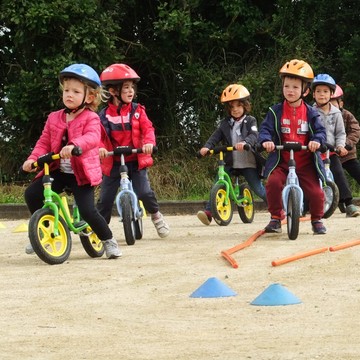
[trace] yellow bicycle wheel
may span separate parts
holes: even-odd
[[[33,213],[29,222],[29,238],[32,246],[35,252],[41,260],[51,265],[60,264],[67,260],[71,251],[72,243],[70,233],[65,220],[59,215],[58,229],[58,233],[55,237],[54,228],[55,217],[50,208],[42,208]]]
[[[210,198],[211,212],[214,219],[217,224],[221,226],[227,226],[231,221],[233,216],[233,212],[232,203],[229,197],[227,200],[226,186],[222,184],[215,184],[212,188],[210,194]]]
[[[255,212],[254,206],[254,202],[252,192],[248,185],[244,183],[240,185],[240,196],[243,200],[241,205],[238,205],[238,212],[241,219],[243,223],[250,223],[253,221]]]

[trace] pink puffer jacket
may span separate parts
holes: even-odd
[[[66,125],[66,116],[64,109],[50,113],[48,117],[41,135],[28,159],[36,161],[38,157],[49,152],[59,153],[62,147],[62,138],[66,128],[68,132],[68,144],[79,146],[82,150],[82,155],[71,157],[71,163],[78,185],[83,185],[88,184],[95,186],[101,183],[102,179],[102,174],[99,156],[99,152],[98,148],[101,137],[101,126],[99,116],[94,112],[88,109],[83,110],[77,117]],[[49,169],[53,170],[59,168],[60,161],[54,161]],[[42,176],[43,172],[40,172],[37,177]]]

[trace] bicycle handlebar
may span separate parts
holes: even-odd
[[[217,146],[212,149],[209,149],[206,155],[218,154],[221,152],[226,152],[239,151],[233,146],[229,146],[223,145],[221,146]],[[244,150],[249,151],[251,148],[250,144],[245,144],[244,146]],[[199,159],[200,158],[203,156],[199,153],[201,152],[199,150],[196,155]]]
[[[39,167],[43,167],[45,163],[49,164],[55,160],[57,160],[61,158],[59,153],[58,153],[51,152],[47,153],[38,157],[37,161],[33,162],[31,166],[32,166],[33,169]],[[74,156],[79,156],[82,154],[82,150],[80,147],[76,146],[77,147],[74,147],[71,153]]]
[[[277,150],[288,151],[292,150],[295,152],[303,150],[308,150],[308,146],[305,146],[298,142],[285,142],[284,144],[280,145],[275,145],[275,149]],[[262,145],[263,144],[257,144],[255,148],[257,152],[261,152],[266,150],[265,149]],[[323,153],[327,151],[328,148],[327,145],[320,145],[319,149],[316,151],[319,151]]]
[[[113,155],[118,156],[122,154],[127,155],[133,154],[136,153],[143,153],[143,152],[142,148],[133,148],[129,146],[117,146],[113,151],[109,151],[108,154],[108,156],[112,156]],[[153,149],[153,154],[157,153],[158,149],[158,147],[154,146]]]

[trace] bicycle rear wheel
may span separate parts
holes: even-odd
[[[90,226],[89,226],[84,230],[81,232],[85,235],[80,235],[80,240],[85,251],[89,256],[93,258],[102,257],[102,254],[103,256],[105,250],[101,241],[97,236],[92,230]]]
[[[130,195],[125,193],[121,196],[120,200],[120,204],[122,209],[122,219],[125,238],[127,245],[134,245],[135,243],[136,236],[135,225],[135,221],[133,218],[133,214],[131,202],[131,197]]]
[[[67,260],[71,251],[72,244],[70,232],[64,219],[60,215],[58,225],[58,230],[59,234],[55,237],[54,230],[55,217],[50,208],[42,208],[33,213],[29,222],[29,236],[30,242],[37,256],[43,261],[51,265],[61,264]]]
[[[252,192],[250,188],[246,183],[240,185],[240,197],[244,199],[242,202],[242,206],[237,206],[238,212],[241,219],[243,223],[252,223],[254,218],[255,213],[253,197]]]
[[[287,204],[287,228],[288,238],[291,240],[295,240],[298,236],[299,230],[300,208],[300,200],[298,191],[294,188],[290,188],[288,195]]]
[[[231,222],[233,214],[232,203],[230,199],[226,202],[226,189],[225,185],[221,184],[215,184],[212,188],[210,194],[210,200],[211,212],[214,219],[217,224],[221,226],[227,226]]]
[[[329,218],[335,211],[338,206],[339,202],[339,191],[337,186],[334,182],[330,181],[325,182],[328,185],[323,187],[324,197],[324,213],[323,218]]]

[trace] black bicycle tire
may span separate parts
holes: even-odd
[[[135,239],[138,240],[142,239],[143,235],[143,226],[142,217],[138,218],[140,219],[134,220],[134,221]]]
[[[240,218],[241,219],[243,223],[252,223],[254,219],[255,213],[254,201],[253,194],[248,184],[244,183],[240,185],[240,189],[239,187],[240,193],[240,197],[244,197],[245,196],[244,192],[248,193],[250,200],[250,204],[245,207],[239,206],[237,206],[238,211]],[[252,215],[248,216],[248,209],[250,209]]]
[[[124,234],[127,245],[134,245],[135,243],[135,231],[134,227],[133,214],[131,202],[131,197],[130,195],[125,193],[121,196],[120,200],[120,204],[122,211],[122,218]]]
[[[45,221],[55,223],[55,217],[51,209],[47,208],[41,208],[34,212],[29,220],[28,231],[30,242],[35,252],[40,259],[46,263],[52,265],[56,265],[64,263],[68,259],[70,255],[72,246],[72,242],[70,232],[66,223],[64,219],[59,215],[59,225],[58,229],[66,241],[65,248],[61,256],[52,256],[43,246],[40,237],[40,232],[43,232],[42,228],[45,226],[51,228],[49,225],[45,225]]]
[[[233,205],[231,199],[225,207],[221,205],[221,201],[223,203],[226,193],[226,188],[224,184],[214,184],[210,192],[210,201],[211,213],[216,223],[221,226],[227,226],[231,222],[233,215]],[[222,209],[220,213],[220,209]],[[223,216],[226,215],[226,217]]]
[[[335,183],[331,181],[327,181],[327,187],[331,189],[332,195],[332,200],[330,206],[326,209],[324,209],[324,213],[323,218],[327,219],[328,218],[333,215],[333,214],[337,208],[339,203],[339,190],[336,184],[337,183]],[[324,188],[324,196],[328,195],[327,194],[326,190]],[[324,203],[324,208],[325,208],[325,204]],[[326,199],[323,200],[326,201]]]
[[[296,240],[298,236],[299,232],[300,206],[300,200],[298,192],[295,188],[290,188],[289,190],[287,202],[287,228],[288,238],[291,240]]]
[[[85,251],[91,258],[95,258],[102,257],[105,251],[104,246],[101,246],[99,250],[96,249],[96,248],[100,241],[95,233],[91,231],[90,225],[87,229],[86,227],[86,232],[90,232],[91,233],[89,236],[85,235],[79,235],[81,243]]]

